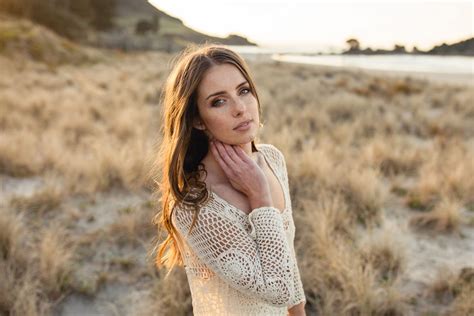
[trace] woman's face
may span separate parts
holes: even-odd
[[[197,101],[200,118],[197,118],[194,123],[194,127],[205,131],[209,137],[231,145],[239,145],[248,143],[255,139],[257,135],[259,127],[259,119],[258,102],[251,90],[250,86],[246,79],[236,67],[230,64],[223,64],[219,65],[215,65],[206,71],[197,91]],[[243,122],[249,122],[242,127]]]

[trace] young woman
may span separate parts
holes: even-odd
[[[256,89],[245,62],[238,54],[224,47],[209,45],[187,49],[179,57],[166,83],[164,90],[163,107],[162,138],[159,167],[161,172],[160,188],[162,210],[157,214],[156,223],[168,231],[168,238],[158,246],[157,265],[169,267],[170,272],[174,265],[184,265],[191,291],[194,315],[304,315],[305,298],[293,246],[295,232],[288,186],[288,178],[284,156],[275,146],[267,144],[255,144],[260,125],[260,105]]]

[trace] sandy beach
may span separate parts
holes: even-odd
[[[451,84],[463,86],[463,85],[472,86],[474,85],[474,69],[470,74],[466,73],[445,73],[413,71],[395,71],[381,70],[344,66],[334,66],[313,64],[309,64],[293,62],[286,62],[280,61],[284,63],[293,63],[301,65],[306,65],[310,67],[317,67],[323,70],[335,70],[342,69],[351,71],[357,73],[359,72],[368,74],[401,78],[409,77],[417,79],[428,80],[438,83]],[[259,62],[261,63],[279,61],[280,57],[276,56],[276,60],[272,59],[273,54],[257,53],[249,53],[244,51],[243,55],[249,62]]]
[[[410,77],[418,79],[427,80],[438,83],[445,84],[450,84],[462,86],[474,86],[474,74],[467,74],[445,73],[423,72],[392,71],[372,70],[361,70],[370,73],[395,77]]]
[[[381,75],[400,78],[408,77],[425,80],[428,80],[439,83],[473,86],[474,84],[474,69],[471,74],[463,73],[442,73],[432,72],[410,71],[392,71],[386,70],[366,69],[355,67],[342,66],[342,67],[337,66],[319,65],[306,65],[311,66],[319,67],[322,69],[333,70],[342,69],[349,70],[355,72],[361,72],[369,74],[377,75]],[[262,61],[266,58],[269,62],[272,56],[268,55],[266,57],[262,56],[258,57],[254,57],[248,56],[249,60],[255,60]]]

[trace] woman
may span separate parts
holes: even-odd
[[[157,265],[169,267],[170,272],[174,265],[184,265],[191,291],[194,315],[304,315],[305,298],[293,246],[295,228],[292,217],[286,166],[282,153],[272,145],[255,143],[260,125],[260,104],[255,86],[244,60],[233,51],[223,47],[210,45],[201,47],[191,47],[181,54],[166,82],[163,101],[163,138],[161,146],[159,167],[162,173],[160,188],[162,209],[156,218],[157,224],[168,231],[168,237],[159,247],[157,254]]]

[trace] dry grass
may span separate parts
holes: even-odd
[[[387,194],[378,171],[372,168],[368,167],[356,162],[352,159],[353,151],[340,152],[328,142],[324,142],[315,149],[316,145],[307,144],[302,151],[299,160],[287,161],[289,172],[293,183],[298,183],[294,187],[293,195],[297,195],[296,202],[300,199],[314,198],[322,191],[327,190],[342,195],[352,210],[347,214],[356,221],[366,225],[371,225],[380,221],[381,209]]]
[[[474,314],[474,303],[472,298],[474,297],[474,287],[472,279],[470,283],[463,286],[453,302],[449,314],[455,316],[459,316],[470,315]]]
[[[14,286],[15,290],[15,297],[13,305],[10,310],[11,315],[26,315],[30,316],[37,315],[49,315],[51,311],[49,303],[45,302],[41,295],[42,290],[38,282],[34,277],[30,276],[31,277],[26,277],[21,280],[20,283]]]
[[[457,199],[467,205],[472,199],[472,192],[474,192],[474,178],[470,175],[474,174],[474,161],[472,158],[474,155],[474,149],[466,143],[456,138],[449,142],[445,141],[438,141],[431,149],[431,154],[419,170],[420,175],[417,182],[407,197],[407,204],[414,208],[430,209],[443,197],[449,197]]]
[[[1,215],[0,218],[0,258],[5,259],[10,258],[14,258],[21,253],[21,249],[22,247],[21,243],[25,229],[20,216],[12,214],[14,213],[9,211],[3,208],[0,208]]]
[[[0,275],[2,275],[2,282],[0,282],[0,313],[4,313],[12,315],[47,315],[49,308],[49,303],[42,298],[42,289],[37,277],[38,274],[36,268],[37,265],[32,258],[31,237],[24,224],[22,216],[16,215],[12,212],[4,208],[0,208]]]
[[[27,269],[27,257],[22,247],[22,243],[24,240],[24,229],[19,218],[11,215],[2,210],[0,220],[1,242],[0,261],[0,274],[2,277],[0,284],[0,311],[1,315],[10,313],[20,315],[19,311],[20,305],[16,302],[21,302],[21,305],[30,305],[36,303],[38,294],[28,291],[26,279],[23,275]],[[19,296],[19,291],[24,294]]]
[[[38,266],[40,279],[45,290],[52,295],[60,295],[67,286],[68,280],[72,271],[74,248],[65,238],[65,232],[55,229],[48,229],[41,237],[38,249]]]
[[[74,250],[69,244],[65,243],[64,236],[59,233],[57,229],[46,230],[43,235],[38,236],[25,226],[23,216],[16,215],[11,211],[0,207],[0,273],[2,277],[0,284],[0,312],[15,315],[49,315],[51,306],[50,301],[58,298],[68,287],[68,276],[72,267],[72,255]]]
[[[30,196],[15,196],[11,198],[9,202],[11,207],[19,211],[22,211],[39,214],[41,215],[45,213],[53,210],[59,207],[64,197],[64,194],[60,188],[56,185],[57,186],[47,186],[39,191]]]
[[[402,138],[402,137],[391,136],[383,138],[382,137],[373,139],[364,149],[365,158],[368,164],[380,170],[384,176],[390,177],[399,175],[401,174],[409,176],[415,175],[418,169],[423,162],[423,156],[425,153],[421,150],[406,137]]]
[[[461,210],[462,204],[456,201],[444,200],[436,206],[434,210],[426,213],[414,215],[410,220],[410,225],[418,229],[432,231],[438,233],[446,233],[459,232],[461,221]]]
[[[128,243],[133,245],[144,244],[152,237],[155,232],[154,228],[150,220],[150,214],[149,210],[145,208],[136,207],[134,208],[125,208],[122,213],[107,229],[105,233],[115,243],[120,245]]]
[[[397,256],[396,251],[388,246],[380,248],[374,245],[369,252],[357,246],[354,239],[356,235],[353,229],[353,225],[347,216],[350,211],[343,197],[327,192],[319,196],[316,203],[309,200],[304,201],[299,226],[304,228],[305,233],[302,237],[300,244],[305,245],[304,256],[299,262],[308,295],[310,305],[324,315],[403,315],[406,308],[406,298],[392,286],[379,282],[380,273],[391,274],[392,282],[395,281],[397,272],[402,264],[403,258]],[[386,256],[389,262],[380,261],[381,256]]]
[[[360,250],[361,248],[360,255],[364,263],[370,265],[378,274],[378,278],[386,282],[393,282],[402,273],[405,268],[406,260],[406,254],[404,253],[403,246],[400,242],[399,237],[402,233],[396,229],[388,227],[383,228],[365,236],[365,240],[361,241]]]
[[[144,85],[137,81],[137,76],[143,69],[140,65],[134,69],[127,69],[119,62],[111,73],[106,63],[93,65],[88,67],[63,67],[59,72],[49,69],[42,64],[32,63],[25,60],[26,66],[13,65],[7,58],[0,56],[2,72],[10,74],[0,79],[0,86],[5,87],[0,94],[0,118],[0,172],[15,177],[24,177],[36,175],[55,175],[63,181],[64,190],[73,193],[92,193],[118,186],[133,190],[143,188],[148,167],[145,162],[150,155],[153,141],[150,124],[158,118],[157,110],[149,103],[156,100],[156,95],[163,78],[157,74],[168,68],[166,64],[156,63],[153,70],[142,74]],[[18,94],[23,96],[19,101]]]
[[[451,270],[446,270],[438,274],[437,278],[426,291],[425,296],[430,300],[438,304],[448,305],[449,307],[444,314],[449,315],[471,315],[474,311],[474,304],[472,301],[472,296],[474,293],[474,268],[470,267],[460,269],[459,273],[455,273]]]
[[[191,293],[190,293],[186,275],[183,270],[174,270],[166,280],[161,277],[154,278],[152,288],[141,296],[134,309],[132,315],[136,316],[169,315],[177,315],[182,316],[191,315],[192,313]]]

